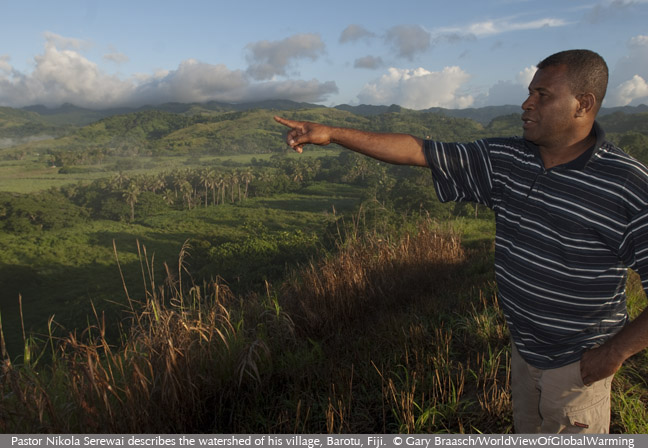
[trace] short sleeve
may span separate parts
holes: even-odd
[[[469,201],[476,202],[492,208],[492,168],[489,155],[488,142],[484,140],[464,144],[456,143],[443,143],[430,140],[426,140],[424,144],[424,153],[429,167],[432,173],[435,189],[440,202],[457,201],[455,202]]]

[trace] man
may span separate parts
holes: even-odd
[[[512,393],[515,430],[520,433],[601,433],[609,432],[611,379],[626,359],[648,346],[648,309],[632,322],[628,322],[625,299],[625,287],[628,266],[640,274],[645,290],[648,286],[648,169],[605,140],[603,131],[595,120],[606,91],[609,70],[600,55],[587,50],[572,50],[555,54],[542,61],[529,87],[529,95],[522,105],[523,138],[493,138],[465,144],[424,141],[411,135],[374,133],[274,118],[290,128],[286,142],[299,153],[305,144],[325,145],[333,142],[384,162],[430,167],[436,192],[441,201],[475,201],[493,208],[496,216],[496,243],[495,264],[498,294],[512,337]]]

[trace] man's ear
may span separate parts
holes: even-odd
[[[578,108],[575,115],[579,117],[587,115],[591,113],[595,113],[597,101],[595,95],[592,93],[585,93],[577,96],[576,98],[578,102]]]

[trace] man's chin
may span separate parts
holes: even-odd
[[[537,135],[534,135],[533,133],[526,130],[524,130],[522,135],[524,139],[532,143],[537,144],[536,142],[537,138]]]

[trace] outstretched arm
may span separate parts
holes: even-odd
[[[382,133],[367,132],[354,129],[328,126],[316,123],[287,120],[280,117],[274,117],[277,122],[290,128],[286,138],[288,145],[301,154],[303,146],[307,144],[324,145],[335,143],[354,151],[388,163],[417,166],[427,166],[423,151],[423,140],[408,134]]]

